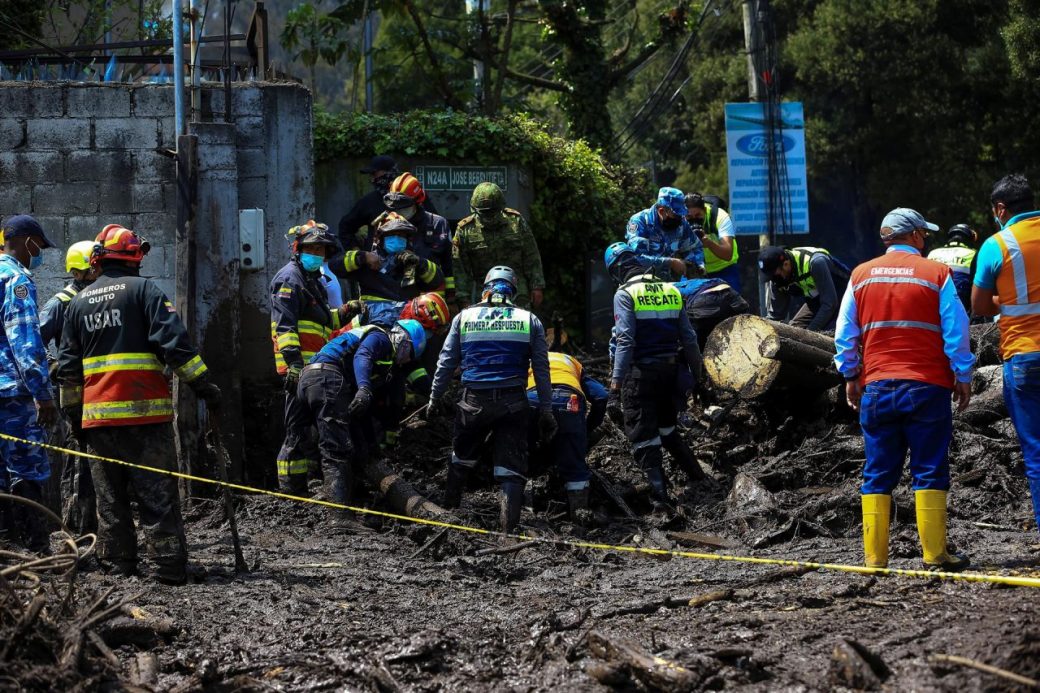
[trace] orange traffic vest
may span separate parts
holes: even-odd
[[[925,259],[916,254],[895,251],[857,266],[851,276],[850,285],[855,297],[858,323],[862,332],[864,382],[891,379],[915,380],[953,389],[954,377],[950,362],[945,354],[940,312],[940,289],[950,277],[950,269],[940,263]]]
[[[583,371],[581,363],[576,359],[568,355],[558,352],[549,352],[550,378],[553,387],[564,386],[571,388],[578,394],[583,396],[583,391],[581,383]],[[529,390],[535,387],[533,371],[529,370],[527,389]]]
[[[1009,226],[994,236],[1003,256],[1003,263],[996,281],[996,292],[1000,300],[1000,318],[998,322],[1001,336],[1001,353],[1004,360],[1018,354],[1040,352],[1040,211]]]

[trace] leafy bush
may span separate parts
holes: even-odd
[[[319,162],[344,157],[368,157],[378,153],[449,159],[483,165],[506,162],[524,167],[531,176],[534,197],[528,220],[538,241],[547,282],[547,301],[564,316],[571,331],[583,324],[584,259],[590,251],[601,251],[611,241],[623,239],[628,217],[651,203],[653,193],[646,171],[619,167],[605,162],[599,153],[581,140],[573,141],[550,135],[534,119],[522,114],[491,118],[450,111],[415,111],[391,115],[360,113],[330,114],[319,110],[315,115],[315,157]]]

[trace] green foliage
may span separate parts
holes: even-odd
[[[334,114],[315,112],[315,157],[319,162],[346,157],[368,157],[377,153],[448,159],[486,165],[505,162],[523,167],[531,176],[534,198],[528,219],[538,241],[548,284],[548,300],[568,318],[569,325],[579,325],[584,293],[584,258],[592,251],[600,251],[608,242],[622,238],[629,215],[647,206],[653,193],[643,172],[611,165],[583,141],[566,140],[549,134],[536,122],[523,114],[492,118],[447,111],[415,111],[388,116],[369,114]]]
[[[312,68],[320,59],[331,65],[335,65],[348,49],[349,45],[345,35],[350,24],[331,14],[320,13],[310,2],[304,2],[287,13],[286,23],[281,35],[282,44],[307,66]]]

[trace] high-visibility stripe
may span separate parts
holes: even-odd
[[[345,252],[343,263],[345,271],[350,272],[356,271],[360,266],[360,262],[359,260],[361,251],[352,251]]]
[[[999,235],[1004,242],[1012,266],[1014,281],[1016,289],[1016,304],[1027,304],[1029,300],[1029,288],[1025,260],[1018,242],[1011,230],[1004,230]]]
[[[360,296],[360,300],[367,303],[376,302],[391,302],[400,303],[401,301],[391,298],[374,295],[367,294]]]
[[[1005,315],[1011,317],[1016,317],[1036,315],[1040,315],[1040,303],[1032,303],[1028,304],[1001,304],[1000,309],[1001,315]]]
[[[669,309],[666,310],[658,309],[653,310],[646,310],[642,312],[636,312],[635,316],[637,320],[642,319],[657,319],[661,320],[666,319],[674,319],[679,317],[681,310]]]
[[[299,459],[295,460],[276,460],[277,476],[285,476],[303,474],[307,474],[310,464],[310,459]]]
[[[938,284],[922,279],[911,277],[901,277],[879,276],[877,277],[872,277],[853,286],[853,291],[855,292],[868,285],[875,284],[914,284],[928,288],[937,292],[941,289]]]
[[[918,328],[941,333],[941,326],[921,321],[899,320],[893,320],[891,321],[877,321],[866,324],[863,328],[863,332],[879,328]]]
[[[428,283],[434,279],[436,275],[437,267],[433,262],[426,260],[425,263],[425,270],[421,273],[419,277],[424,283]]]
[[[191,382],[196,379],[208,370],[206,365],[202,360],[200,356],[197,355],[183,365],[175,369],[176,374],[185,382]]]
[[[276,345],[279,350],[289,347],[300,347],[300,342],[299,335],[294,332],[283,332],[276,335]]]
[[[123,371],[162,371],[163,367],[156,355],[149,353],[118,353],[101,356],[83,358],[83,367],[84,377],[108,372]]]
[[[637,442],[633,444],[633,450],[637,450],[648,447],[660,447],[662,443],[660,436],[656,436],[648,440],[642,441]]]
[[[420,379],[428,376],[428,371],[424,368],[418,368],[410,373],[407,377],[407,382],[411,384]]]
[[[173,416],[173,404],[171,398],[158,399],[108,402],[93,402],[85,403],[83,409],[83,421],[100,421]]]
[[[570,491],[579,491],[589,487],[590,482],[586,480],[587,481],[574,481],[565,483],[565,490]]]
[[[59,385],[59,401],[61,406],[74,406],[82,403],[83,399],[83,386],[63,385]]]
[[[456,287],[455,277],[451,276],[449,277],[445,277],[445,288],[449,290],[454,290]]]

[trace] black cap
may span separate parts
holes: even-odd
[[[395,161],[391,156],[385,155],[379,155],[372,158],[369,164],[365,167],[361,169],[360,173],[372,173],[376,171],[397,171],[397,166]]]
[[[27,215],[17,215],[11,217],[4,223],[0,229],[5,240],[10,238],[36,236],[40,237],[43,241],[42,248],[53,248],[57,246],[48,238],[39,222],[31,216]]]
[[[786,256],[785,248],[778,246],[768,246],[760,251],[758,263],[761,271],[768,276],[772,276],[781,265]]]
[[[972,242],[976,241],[976,233],[966,224],[961,223],[951,226],[947,233],[947,237],[951,240],[958,237],[963,238],[965,241]]]

